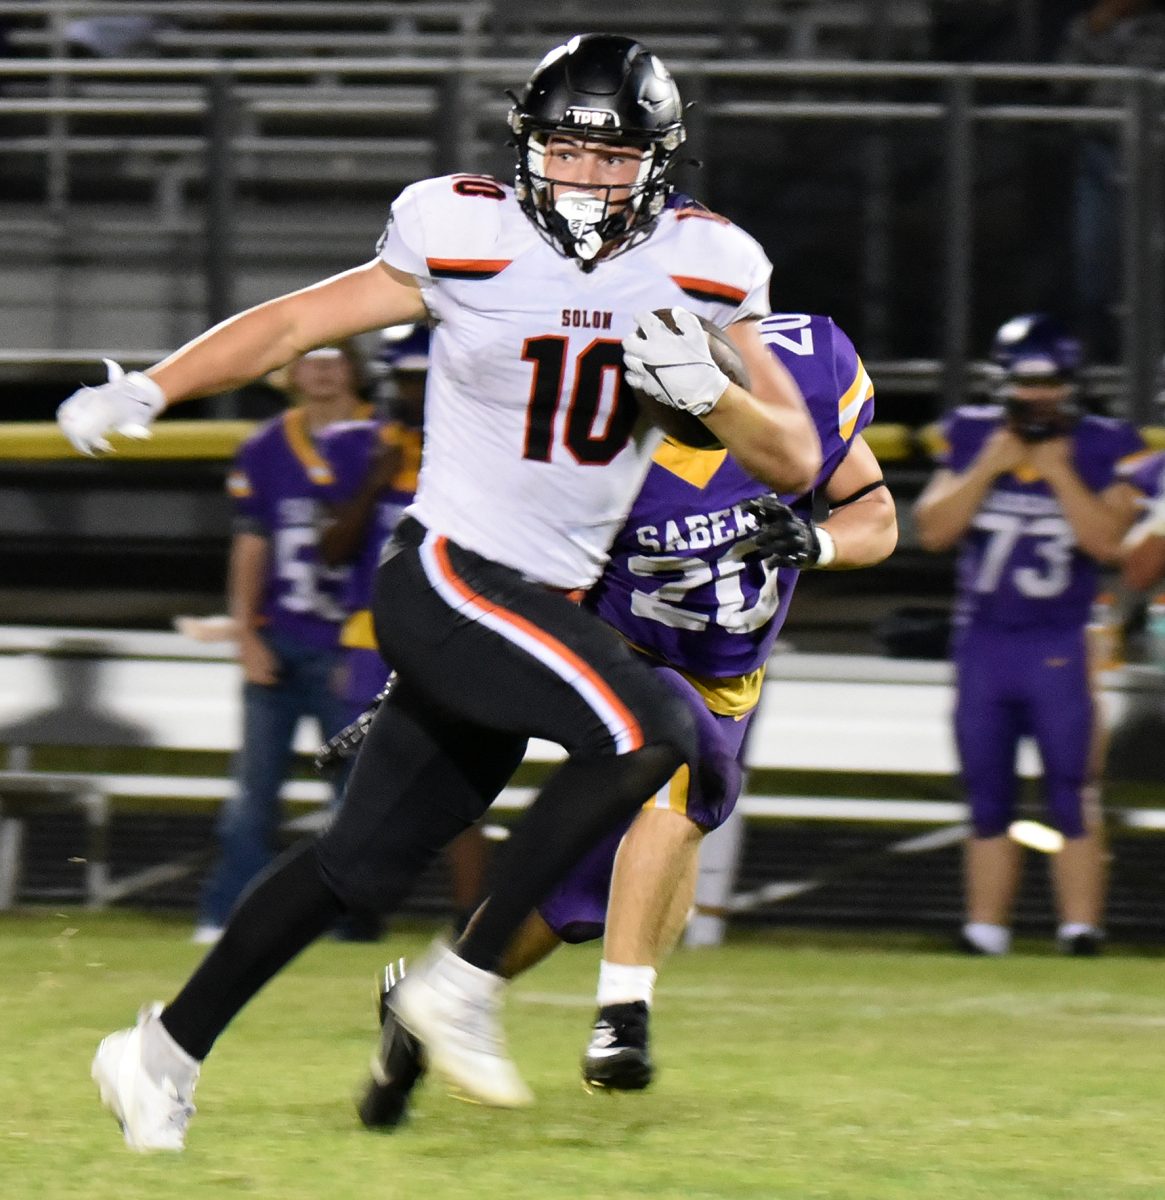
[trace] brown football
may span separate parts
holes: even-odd
[[[721,443],[699,417],[661,403],[636,390],[635,394],[642,413],[668,436],[684,445],[701,449],[721,449]],[[745,388],[749,387],[749,375],[740,353],[722,329],[703,317],[699,317],[700,323],[704,327],[712,357],[718,368],[733,382]],[[669,309],[659,309],[654,312],[669,328],[675,329],[675,324]]]

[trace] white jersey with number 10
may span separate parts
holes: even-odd
[[[586,273],[550,246],[523,213],[511,189],[488,177],[455,175],[419,182],[398,197],[379,249],[383,261],[416,277],[435,325],[426,399],[425,451],[413,515],[431,530],[542,583],[568,589],[590,586],[602,571],[610,544],[631,507],[661,435],[639,417],[633,395],[623,381],[621,339],[633,330],[635,312],[681,305],[721,325],[767,314],[770,264],[758,244],[739,228],[691,203],[667,208],[649,237]]]

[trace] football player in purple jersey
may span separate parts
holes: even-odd
[[[313,350],[288,366],[287,383],[295,405],[260,427],[241,447],[227,482],[237,512],[230,552],[228,594],[244,679],[242,747],[236,763],[237,791],[224,806],[217,827],[221,854],[203,889],[194,939],[200,945],[216,942],[236,900],[250,881],[272,858],[279,816],[279,792],[287,773],[296,726],[304,716],[314,716],[326,737],[342,727],[347,715],[334,683],[339,664],[338,638],[348,571],[329,569],[320,558],[317,544],[318,488],[332,479],[331,469],[316,443],[325,426],[368,412],[360,392],[363,365],[354,345]]]
[[[761,341],[796,379],[820,436],[824,464],[809,494],[774,496],[723,450],[694,450],[668,440],[656,453],[645,484],[612,548],[612,558],[585,604],[621,633],[695,717],[700,753],[690,770],[685,767],[629,822],[609,834],[532,914],[509,949],[502,968],[511,977],[538,962],[562,942],[581,942],[605,936],[593,1033],[581,1066],[588,1087],[638,1091],[654,1076],[648,1043],[648,1019],[657,969],[682,932],[693,899],[701,839],[728,819],[738,798],[745,735],[758,703],[768,657],[786,616],[799,573],[806,569],[847,569],[873,565],[891,553],[898,538],[894,504],[862,432],[874,415],[873,386],[849,338],[828,317],[775,313],[759,322]],[[379,1059],[358,1108],[369,1127],[391,1127],[401,1120],[421,1069],[415,1045],[382,1002],[383,1031]],[[832,511],[820,525],[813,522],[813,490],[824,497]]]
[[[965,857],[966,917],[959,944],[970,953],[1003,955],[1009,949],[1011,913],[1021,871],[1020,848],[1006,836],[1017,806],[1016,752],[1021,737],[1032,736],[1039,747],[1048,820],[1064,837],[1064,847],[1051,861],[1060,947],[1066,954],[1095,954],[1100,948],[1105,886],[1104,854],[1097,783],[1103,746],[1085,632],[1101,565],[1113,564],[1136,512],[1137,490],[1121,476],[1121,466],[1145,450],[1139,434],[1129,423],[1084,413],[1079,396],[1080,345],[1050,315],[1026,314],[1006,322],[996,334],[991,354],[999,376],[999,404],[958,408],[945,422],[942,464],[915,505],[920,541],[934,551],[959,547],[953,649],[957,682],[955,733],[973,829]]]

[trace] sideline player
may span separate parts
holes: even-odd
[[[920,541],[930,551],[959,547],[953,654],[957,678],[955,733],[973,829],[965,854],[966,916],[959,943],[968,953],[998,955],[1009,951],[1011,914],[1020,876],[1020,847],[1006,835],[1017,803],[1016,751],[1020,737],[1031,734],[1039,746],[1049,821],[1066,839],[1051,864],[1058,919],[1057,944],[1067,954],[1088,955],[1100,951],[1105,875],[1098,781],[1103,743],[1085,634],[1100,565],[1113,563],[1136,513],[1137,491],[1120,477],[1121,463],[1145,450],[1139,435],[1128,423],[1084,413],[1077,398],[1081,345],[1050,316],[1028,313],[1004,323],[995,336],[991,354],[1001,373],[1001,404],[959,408],[945,424],[942,463],[914,507]]]
[[[328,425],[368,414],[360,389],[363,363],[353,344],[314,349],[289,365],[286,379],[295,406],[264,424],[243,443],[227,481],[236,511],[228,580],[229,605],[244,679],[242,745],[236,764],[236,792],[223,807],[217,826],[221,854],[203,889],[193,940],[200,945],[216,943],[238,896],[273,857],[280,809],[279,794],[290,764],[295,730],[303,716],[313,716],[327,737],[344,725],[347,711],[334,687],[340,660],[338,644],[348,570],[329,568],[320,558],[317,537],[318,510],[317,489],[331,479],[331,469],[319,449],[319,440]]]
[[[812,522],[813,494],[772,496],[722,450],[694,450],[667,440],[656,452],[646,482],[613,546],[607,570],[585,601],[632,644],[694,715],[701,747],[695,764],[681,769],[633,820],[604,839],[528,919],[502,962],[508,978],[533,966],[564,941],[581,942],[606,935],[598,992],[599,1011],[582,1069],[588,1086],[633,1090],[648,1086],[653,1070],[648,1048],[648,1017],[657,969],[680,937],[694,894],[700,841],[730,816],[739,793],[742,747],[760,696],[765,669],[802,568],[846,569],[874,565],[892,552],[897,536],[894,504],[875,458],[860,434],[874,416],[873,386],[849,338],[827,317],[776,313],[759,323],[760,339],[796,378],[822,442],[824,464],[813,486],[829,501],[830,515],[821,525]],[[382,1129],[400,1123],[421,1068],[415,1044],[382,1004],[383,1039],[358,1110],[365,1125]]]
[[[635,810],[695,752],[688,712],[602,621],[567,598],[596,581],[662,436],[642,418],[625,378],[660,403],[697,415],[751,473],[779,491],[805,491],[820,468],[820,444],[796,386],[760,343],[753,320],[767,314],[768,263],[758,245],[736,226],[689,209],[667,209],[668,174],[684,136],[679,92],[660,61],[631,39],[601,34],[572,38],[538,65],[509,115],[518,157],[515,189],[486,177],[455,175],[412,184],[396,201],[376,259],[229,319],[150,370],[75,394],[60,409],[61,426],[80,449],[104,450],[109,431],[136,432],[169,402],[224,390],[336,336],[430,318],[436,321],[426,401],[425,450],[416,501],[398,527],[377,574],[376,639],[400,678],[361,746],[338,817],[320,839],[291,852],[246,895],[216,946],[170,1004],[145,1008],[136,1026],[105,1038],[93,1063],[99,1090],[134,1147],[182,1149],[200,1062],[245,1002],[349,907],[366,905],[391,914],[441,848],[480,817],[513,773],[532,734],[560,743],[569,754],[524,815],[497,864],[499,884],[456,953],[438,946],[396,993],[396,1014],[425,1044],[430,1063],[463,1093],[484,1103],[519,1107],[533,1099],[506,1051],[499,1020],[504,982],[495,970],[520,923],[593,844]],[[749,371],[751,391],[730,383],[713,362],[701,325],[681,304],[727,328]],[[671,306],[675,330],[651,313]]]

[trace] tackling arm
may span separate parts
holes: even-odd
[[[888,557],[897,544],[898,533],[895,503],[888,489],[882,481],[882,473],[876,458],[860,434],[853,441],[846,457],[829,479],[826,489],[826,499],[839,505],[819,527],[830,535],[836,549],[835,558],[828,565],[830,569],[852,569],[875,565]],[[844,503],[856,494],[857,499]]]

